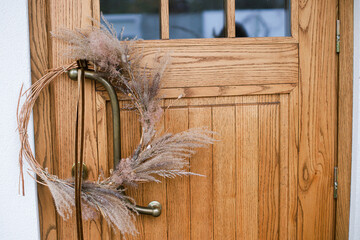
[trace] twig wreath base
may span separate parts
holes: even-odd
[[[84,219],[93,219],[98,217],[100,212],[110,225],[116,228],[123,234],[136,234],[134,207],[134,201],[130,199],[124,193],[123,187],[132,186],[147,182],[159,182],[158,177],[173,178],[177,176],[190,175],[198,175],[188,171],[189,167],[187,159],[195,153],[195,148],[204,147],[214,143],[213,132],[202,128],[192,129],[175,134],[167,133],[160,136],[155,126],[164,112],[159,103],[159,91],[161,87],[161,79],[169,59],[165,55],[153,70],[140,67],[141,54],[132,47],[133,41],[119,39],[112,26],[103,19],[105,24],[85,30],[62,30],[52,35],[69,43],[70,49],[68,56],[74,59],[87,59],[92,65],[95,71],[105,73],[113,86],[128,96],[132,104],[131,108],[135,108],[139,115],[142,128],[141,140],[131,156],[121,160],[108,177],[103,177],[95,182],[87,181],[83,182],[81,188],[81,195],[82,215]],[[21,142],[21,147],[19,155],[21,185],[24,194],[23,173],[23,158],[27,161],[31,169],[39,177],[38,183],[48,186],[53,197],[58,213],[65,219],[69,218],[75,205],[74,179],[60,179],[41,166],[35,158],[31,150],[27,133],[30,116],[34,105],[41,92],[45,88],[60,75],[77,66],[75,61],[65,66],[50,70],[23,93],[21,88],[17,114],[18,130]]]

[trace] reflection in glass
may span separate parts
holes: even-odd
[[[207,38],[222,37],[221,32],[224,31],[224,4],[223,0],[169,0],[169,31],[170,39],[199,38]]]
[[[246,31],[248,37],[274,37],[289,36],[291,35],[290,28],[290,11],[289,4],[290,0],[251,0],[253,1],[245,0],[235,0],[235,16],[236,28],[241,27]],[[237,30],[236,32],[236,37],[242,37]]]
[[[209,38],[224,37],[226,32],[224,26],[224,0],[169,0],[169,29],[170,39],[197,38]],[[236,37],[271,37],[290,36],[290,0],[235,0],[235,5]],[[132,38],[137,37],[143,39],[160,39],[159,9],[160,5],[160,0],[100,0],[100,9],[108,21],[113,24],[118,34],[124,26],[124,37]]]
[[[123,37],[133,38],[136,37],[142,39],[160,39],[159,4],[159,0],[100,0],[100,10],[104,15],[109,22],[114,25],[115,30],[119,33],[121,32],[122,28],[124,28],[124,32]]]

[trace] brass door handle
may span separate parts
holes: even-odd
[[[150,215],[154,217],[157,217],[161,215],[162,206],[161,205],[158,201],[152,201],[147,205],[149,206],[145,207],[137,205],[134,207],[137,212],[146,215]]]
[[[112,110],[113,126],[113,145],[114,167],[118,164],[121,159],[120,145],[121,141],[120,136],[120,111],[119,104],[116,92],[112,85],[111,85],[101,73],[96,73],[93,71],[85,70],[85,78],[93,80],[103,85],[109,95]],[[160,216],[161,214],[162,207],[160,203],[156,201],[153,201],[148,204],[148,206],[146,207],[136,205],[134,208],[138,213],[143,214],[150,215],[156,217]],[[78,69],[71,69],[68,73],[69,78],[73,80],[77,80],[78,74]]]

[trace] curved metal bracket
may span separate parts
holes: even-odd
[[[103,85],[108,93],[109,94],[112,111],[113,121],[113,146],[114,166],[117,166],[121,158],[120,145],[121,141],[120,134],[120,113],[119,102],[116,93],[115,89],[113,87],[105,78],[101,73],[96,73],[93,71],[85,70],[85,78],[93,80]],[[162,208],[160,203],[156,201],[153,201],[148,204],[148,206],[146,207],[136,205],[134,208],[138,213],[143,214],[150,215],[156,217],[160,216]],[[77,80],[78,73],[78,69],[72,69],[68,72],[68,76],[73,80]]]
[[[119,104],[115,89],[113,87],[107,80],[98,73],[96,73],[93,71],[85,70],[85,78],[93,80],[103,85],[108,93],[109,94],[112,111],[113,123],[113,148],[114,166],[117,166],[121,158],[120,147],[120,111]],[[78,70],[79,69],[73,69],[69,70],[68,75],[72,80],[77,80]]]

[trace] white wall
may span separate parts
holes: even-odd
[[[33,179],[26,174],[25,179],[26,197],[18,195],[19,172],[18,159],[19,148],[20,144],[16,130],[16,108],[19,91],[22,83],[25,83],[25,87],[30,86],[30,69],[29,48],[28,21],[27,0],[13,0],[9,1],[0,1],[0,109],[0,215],[0,239],[8,240],[39,239],[39,231],[36,188]],[[29,133],[29,139],[33,139],[32,121]]]
[[[360,82],[359,84],[360,76],[360,70],[359,66],[360,62],[360,19],[360,0],[354,0],[354,67],[353,90],[353,140],[352,161],[351,192],[350,215],[350,228],[349,239],[356,240],[360,238],[360,126]]]

